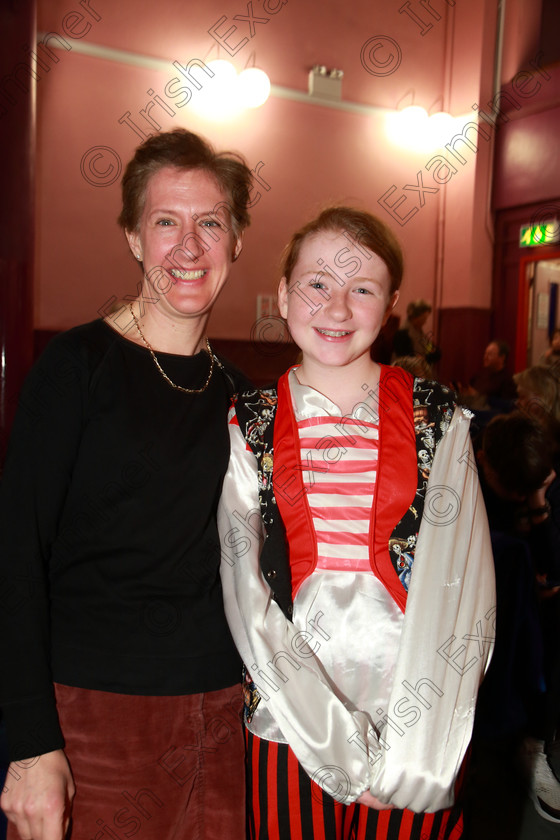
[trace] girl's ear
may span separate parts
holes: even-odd
[[[278,291],[278,307],[282,318],[287,319],[288,307],[288,282],[286,277],[282,277],[279,284]]]
[[[397,290],[392,294],[390,298],[383,317],[382,326],[385,326],[390,316],[392,311],[396,305],[398,301],[401,293]]]

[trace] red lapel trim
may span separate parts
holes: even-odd
[[[418,480],[412,391],[414,381],[411,375],[399,367],[390,367],[382,365],[379,392],[379,451],[378,470],[372,514],[370,557],[373,571],[384,584],[403,612],[406,605],[407,594],[391,561],[388,545],[393,531],[413,502],[417,489]]]

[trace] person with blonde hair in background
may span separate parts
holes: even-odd
[[[532,415],[541,422],[552,421],[560,424],[560,379],[554,368],[542,365],[537,365],[515,374],[513,378],[517,389],[517,405],[523,410]]]

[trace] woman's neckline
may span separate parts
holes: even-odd
[[[142,352],[151,356],[150,351],[146,346],[132,339],[126,337],[122,330],[117,329],[107,322],[106,318],[100,318],[99,321],[113,335],[130,347],[135,348]],[[183,354],[154,349],[157,356],[164,356],[169,358],[186,359],[196,359],[203,356],[206,358],[208,355],[205,349],[202,348],[194,354]]]

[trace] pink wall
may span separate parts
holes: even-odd
[[[140,276],[115,220],[119,210],[119,181],[104,187],[90,185],[79,168],[84,152],[99,145],[111,148],[118,157],[108,156],[97,163],[98,170],[128,160],[138,140],[131,129],[117,123],[124,110],[136,111],[147,101],[142,91],[161,88],[165,80],[152,71],[105,64],[89,57],[64,55],[65,63],[56,68],[56,90],[46,90],[39,109],[39,130],[43,140],[39,153],[39,212],[37,324],[43,328],[63,327],[92,318],[108,299],[133,294]],[[163,129],[184,126],[200,132],[218,145],[243,152],[252,167],[263,161],[260,173],[269,186],[254,209],[243,253],[215,311],[211,333],[228,337],[247,337],[255,317],[256,294],[273,292],[277,283],[280,252],[293,230],[325,204],[334,201],[352,202],[383,213],[376,201],[392,183],[403,184],[414,177],[420,157],[395,152],[384,139],[382,120],[271,98],[266,105],[223,130],[192,116],[162,119]],[[403,232],[408,266],[407,293],[417,297],[431,283],[435,267],[432,240],[436,207],[426,207]],[[103,91],[103,111],[91,106],[96,91]],[[388,213],[384,218],[401,233]],[[113,84],[118,70],[119,85]],[[61,127],[55,134],[51,126]]]
[[[506,85],[522,67],[526,65],[536,54],[541,22],[541,3],[534,0],[507,0],[507,14],[505,22],[501,80],[501,84]]]
[[[364,115],[271,97],[265,106],[223,126],[202,120],[167,98],[176,114],[153,111],[164,130],[182,125],[199,132],[218,146],[242,151],[252,168],[262,160],[261,174],[269,186],[254,209],[242,256],[213,314],[210,334],[226,338],[248,338],[255,318],[256,295],[276,289],[280,251],[294,229],[329,201],[351,202],[372,210],[387,221],[403,242],[407,268],[402,300],[397,312],[402,315],[408,300],[423,295],[441,307],[489,307],[491,245],[487,229],[490,147],[464,153],[467,160],[445,186],[438,185],[420,206],[418,193],[402,187],[415,184],[421,172],[424,186],[437,186],[425,166],[433,155],[396,148],[385,138],[383,110]],[[95,185],[84,154],[100,145],[113,150],[95,163],[99,169],[126,163],[140,137],[118,121],[128,110],[138,124],[147,125],[138,114],[151,97],[148,88],[161,95],[176,71],[169,64],[169,73],[79,54],[81,44],[96,44],[169,60],[217,57],[217,44],[207,32],[223,15],[228,19],[223,27],[238,26],[229,43],[239,43],[249,27],[232,19],[245,10],[237,0],[188,6],[178,0],[109,4],[103,0],[90,0],[99,20],[87,15],[83,0],[84,21],[92,28],[81,38],[66,37],[70,50],[55,51],[58,62],[38,81],[38,252],[36,286],[36,326],[49,330],[93,319],[108,300],[134,293],[140,277],[115,221],[119,208],[119,184]],[[452,7],[442,0],[432,0],[433,15],[417,4],[426,29],[400,10],[405,4],[373,4],[360,0],[345,8],[303,0],[283,5],[267,0],[262,7],[278,8],[233,59],[239,70],[252,58],[268,72],[274,84],[306,91],[308,69],[317,62],[344,69],[343,100],[394,109],[400,100],[435,109],[448,106],[454,115],[471,110],[472,103],[491,94],[496,0],[475,0]],[[368,39],[381,33],[392,39],[376,57],[395,55],[393,72],[382,76],[361,51]],[[40,1],[39,29],[60,32],[69,9],[67,0]],[[404,195],[401,213],[417,209],[405,225],[377,201],[394,186],[393,200]],[[222,45],[219,57],[230,57]]]
[[[510,85],[513,100],[519,104],[519,110],[511,105],[507,112],[508,121],[502,125],[498,133],[493,202],[496,210],[560,197],[560,151],[558,139],[560,135],[560,66],[541,67],[537,61],[536,65],[530,66],[532,78],[522,79],[526,85],[524,98]],[[526,95],[534,91],[533,96]]]

